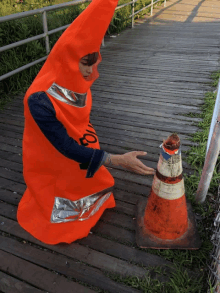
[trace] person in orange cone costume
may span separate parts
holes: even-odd
[[[32,93],[40,91],[46,92],[54,107],[57,119],[64,124],[68,132],[76,141],[80,143],[79,139],[86,133],[89,126],[89,116],[92,105],[90,87],[98,76],[97,66],[101,59],[100,53],[97,63],[93,68],[93,73],[89,80],[85,80],[79,69],[79,62],[82,57],[92,52],[99,52],[101,43],[115,10],[118,0],[94,0],[80,15],[61,36],[50,53],[45,63],[24,97],[24,112],[26,121],[23,138],[23,149],[28,151],[23,152],[24,178],[28,187],[19,205],[17,217],[19,224],[36,238],[46,243],[51,244],[62,242],[70,243],[79,238],[87,236],[91,228],[97,222],[104,210],[115,206],[113,195],[110,189],[114,184],[114,179],[103,165],[89,182],[89,191],[86,177],[86,171],[80,170],[79,164],[60,155],[45,138],[30,115],[27,105],[27,99]],[[76,107],[61,100],[54,98],[57,92],[67,90],[71,96],[72,92],[87,94],[84,107]],[[90,211],[89,206],[86,211],[82,209],[83,203],[80,199],[91,196],[87,204],[95,204]],[[99,141],[88,146],[94,148],[99,148]],[[79,218],[77,225],[73,223]],[[71,204],[77,207],[71,209]]]
[[[25,95],[24,100],[24,106],[25,126],[23,136],[23,173],[27,188],[19,204],[17,218],[20,225],[37,239],[48,244],[56,244],[62,242],[70,243],[76,240],[87,236],[90,230],[98,221],[105,209],[115,207],[115,202],[112,191],[114,184],[114,179],[105,167],[101,166],[92,178],[86,178],[86,170],[82,170],[77,162],[69,159],[57,151],[40,130],[30,113],[27,100],[32,94],[40,91],[46,93],[56,111],[56,117],[65,127],[69,136],[80,144],[85,137],[95,132],[89,120],[92,103],[92,98],[90,88],[99,75],[96,67],[101,61],[100,49],[101,43],[116,8],[118,0],[93,0],[91,4],[80,14],[62,35],[52,49],[45,63]],[[80,58],[98,51],[98,61],[94,64],[92,74],[85,80],[79,67]],[[91,144],[87,139],[87,147],[96,149],[100,149],[98,139]],[[147,173],[152,174],[152,170]]]

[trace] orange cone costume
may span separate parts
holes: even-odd
[[[114,207],[115,203],[112,191],[114,184],[114,179],[105,167],[101,166],[92,178],[86,178],[86,170],[81,170],[78,163],[69,159],[58,152],[42,133],[32,117],[28,107],[27,100],[30,95],[36,92],[42,91],[46,93],[52,103],[55,110],[57,119],[64,125],[69,135],[80,144],[80,139],[86,139],[88,147],[100,149],[98,139],[90,145],[90,133],[96,133],[89,122],[92,100],[90,87],[98,77],[97,65],[101,62],[100,48],[102,40],[113,16],[118,0],[93,0],[89,6],[80,14],[62,35],[54,46],[45,63],[24,97],[24,107],[25,125],[23,137],[23,173],[27,188],[19,204],[17,218],[20,225],[37,239],[48,244],[54,244],[62,242],[70,243],[76,240],[87,236],[90,230],[98,221],[105,209]],[[99,52],[99,56],[89,80],[84,79],[79,69],[79,62],[81,58],[94,52]]]
[[[139,204],[138,209],[138,224],[136,237],[138,245],[141,247],[150,248],[177,248],[198,249],[200,246],[200,240],[197,232],[194,218],[191,209],[190,204],[186,202],[184,183],[182,173],[182,167],[180,147],[180,140],[178,135],[172,134],[162,145],[162,149],[154,178],[150,195],[148,200]]]

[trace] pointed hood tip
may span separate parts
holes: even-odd
[[[27,92],[29,95],[37,91],[46,91],[52,84],[54,82],[63,87],[76,92],[81,93],[87,92],[99,75],[97,68],[98,64],[102,61],[100,50],[101,44],[113,16],[119,0],[92,0],[85,10],[83,11],[63,33],[58,40],[51,51],[45,63]],[[99,56],[98,60],[94,66],[93,79],[89,81],[84,79],[79,69],[79,63],[81,58],[95,52],[99,52]]]

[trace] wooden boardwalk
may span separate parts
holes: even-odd
[[[199,119],[183,116],[189,112],[198,113],[206,91],[213,90],[210,85],[210,72],[219,69],[220,39],[220,1],[200,0],[172,0],[167,2],[166,9],[162,6],[154,10],[154,17],[138,21],[134,29],[127,29],[117,37],[108,39],[102,51],[103,62],[99,65],[100,77],[93,86],[93,107],[91,120],[98,133],[102,149],[112,153],[122,153],[134,150],[143,150],[149,153],[144,161],[148,166],[156,168],[159,156],[159,146],[170,133],[176,132],[180,135],[183,152],[194,144],[189,140],[191,134],[199,129],[194,125]],[[68,245],[63,244],[52,246],[41,243],[24,231],[16,221],[17,206],[26,188],[22,173],[22,136],[24,127],[23,106],[23,97],[19,96],[0,114],[0,292],[27,293],[47,292],[56,293],[88,293],[97,292],[132,293],[141,291],[124,285],[111,279],[108,274],[113,273],[123,276],[143,276],[148,270],[152,277],[162,281],[167,280],[153,272],[150,267],[163,266],[170,263],[151,251],[137,248],[135,240],[135,214],[137,201],[148,195],[153,178],[134,174],[118,168],[109,169],[116,181],[115,195],[117,207],[106,212],[87,238]],[[184,172],[191,172],[190,167],[183,160]]]

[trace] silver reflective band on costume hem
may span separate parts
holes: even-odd
[[[86,101],[87,93],[83,94],[76,93],[72,91],[62,87],[55,83],[52,84],[52,85],[47,91],[49,94],[60,101],[64,102],[67,104],[77,107],[83,107],[86,105]]]
[[[79,221],[83,221],[88,219],[96,213],[107,199],[109,198],[112,192],[105,192],[108,190],[104,190],[104,191],[99,192],[85,197],[75,201],[71,201],[71,200],[59,197],[55,197],[55,200],[52,212],[51,219],[51,223],[61,223],[78,220]]]

